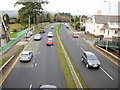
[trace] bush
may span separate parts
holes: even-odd
[[[85,27],[81,27],[81,31],[85,31]]]
[[[17,32],[16,28],[15,30],[14,28],[13,32]]]

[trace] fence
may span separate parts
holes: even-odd
[[[108,41],[108,45],[109,48],[117,50],[120,50],[120,42],[118,41]],[[106,43],[107,41],[101,40],[103,41],[96,41],[95,44],[102,47],[106,47]]]
[[[11,48],[11,46],[12,46],[17,42],[20,40],[20,36],[26,33],[29,29],[26,29],[22,31],[18,33],[17,32],[17,37],[15,39],[10,41],[2,47],[0,47],[0,55],[1,55],[7,51],[7,50]]]
[[[10,41],[2,47],[0,47],[0,55],[1,55],[7,51],[9,49],[11,49],[9,48],[21,39],[18,37],[16,38],[15,39]]]
[[[17,33],[17,37],[19,37],[27,32],[29,29],[26,29],[22,31]]]

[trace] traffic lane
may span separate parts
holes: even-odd
[[[32,68],[34,68],[35,64],[35,59],[34,58],[36,57],[33,56],[33,57],[31,61],[29,62],[20,62],[19,59],[9,75],[6,79],[3,84],[2,83],[3,88],[28,88],[29,87],[29,83],[31,82],[32,75],[31,77],[32,73]],[[37,50],[39,45],[40,45],[40,42],[36,42],[33,40],[32,40],[31,44],[25,49],[27,50],[31,50],[31,47],[33,51],[33,55],[34,55],[36,54],[35,50]],[[32,46],[35,45],[35,47]],[[34,44],[36,43],[36,45]]]
[[[34,55],[32,60],[30,61],[32,62],[27,62],[25,63],[19,61],[19,59],[15,66],[12,70],[8,77],[6,79],[3,84],[3,88],[28,88],[29,87],[28,84],[31,80],[32,77],[33,76],[35,75],[31,74],[32,71],[32,68],[35,66],[36,62],[35,64],[35,59],[33,59],[37,57],[35,57],[37,52],[40,45],[40,41],[35,41],[33,40],[29,46],[26,48],[33,51],[33,55]],[[16,75],[16,76],[13,75],[17,74]],[[29,75],[33,75],[31,76]],[[14,78],[14,82],[13,80]],[[23,82],[24,80],[24,84]],[[25,70],[27,71],[24,71]]]
[[[79,71],[79,72],[85,81],[89,88],[101,88],[99,87],[104,88],[111,88],[109,87],[113,88],[118,86],[116,82],[113,83],[113,81],[100,69],[94,70],[94,74],[93,72],[90,71],[92,70],[86,69],[85,65],[81,62],[81,60],[82,54],[80,54],[84,52],[76,45],[78,44],[75,44],[75,42],[69,37],[64,29],[64,27],[62,27],[61,34],[62,39],[65,44],[65,45],[67,48],[76,66]],[[75,48],[74,44],[75,45],[77,46]],[[99,76],[99,80],[98,78]],[[91,83],[92,82],[94,83]]]
[[[66,30],[70,37],[70,38],[74,39],[73,40],[77,45],[78,46],[82,47],[84,51],[91,51],[96,54],[96,55],[100,61],[101,63],[102,68],[101,69],[103,72],[108,73],[110,74],[110,78],[113,80],[114,79],[118,80],[118,66],[113,63],[107,58],[97,51],[92,47],[90,46],[92,45],[87,44],[89,43],[84,40],[85,39],[79,38],[72,38],[72,35],[70,30]],[[85,43],[80,43],[83,42]],[[112,78],[113,77],[115,78]]]
[[[61,69],[60,63],[57,52],[56,47],[55,39],[53,36],[54,45],[52,46],[46,46],[45,40],[46,42],[47,38],[47,34],[46,32],[44,39],[42,39],[41,43],[42,45],[39,50],[40,54],[37,55],[36,60],[37,66],[35,70],[38,70],[36,71],[37,73],[36,72],[35,77],[38,77],[39,74],[39,78],[34,78],[35,82],[36,82],[38,83],[33,83],[33,87],[36,87],[40,84],[51,84],[55,85],[60,88],[66,88],[66,83],[64,77],[64,75]],[[54,33],[53,30],[51,30],[49,27],[47,31],[47,32],[52,31]]]

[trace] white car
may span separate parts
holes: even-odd
[[[51,29],[54,29],[54,25],[53,26],[52,24]]]
[[[31,36],[29,32],[25,33],[25,38],[29,38]]]
[[[30,61],[32,59],[33,55],[31,51],[23,51],[20,56],[20,61]]]
[[[34,40],[41,40],[42,38],[41,34],[37,34],[34,36]]]
[[[47,34],[48,37],[53,37],[53,33],[52,32],[48,32],[48,36]]]
[[[32,31],[29,31],[29,33],[31,36],[34,35]]]
[[[40,85],[38,88],[38,90],[57,90],[57,86],[53,85]]]

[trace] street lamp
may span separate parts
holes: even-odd
[[[110,12],[111,2],[109,1],[105,1],[103,2],[108,2],[109,4],[109,10],[108,23],[108,30],[107,35],[106,48],[106,52],[108,49],[108,40],[109,30],[109,26],[110,16]]]

